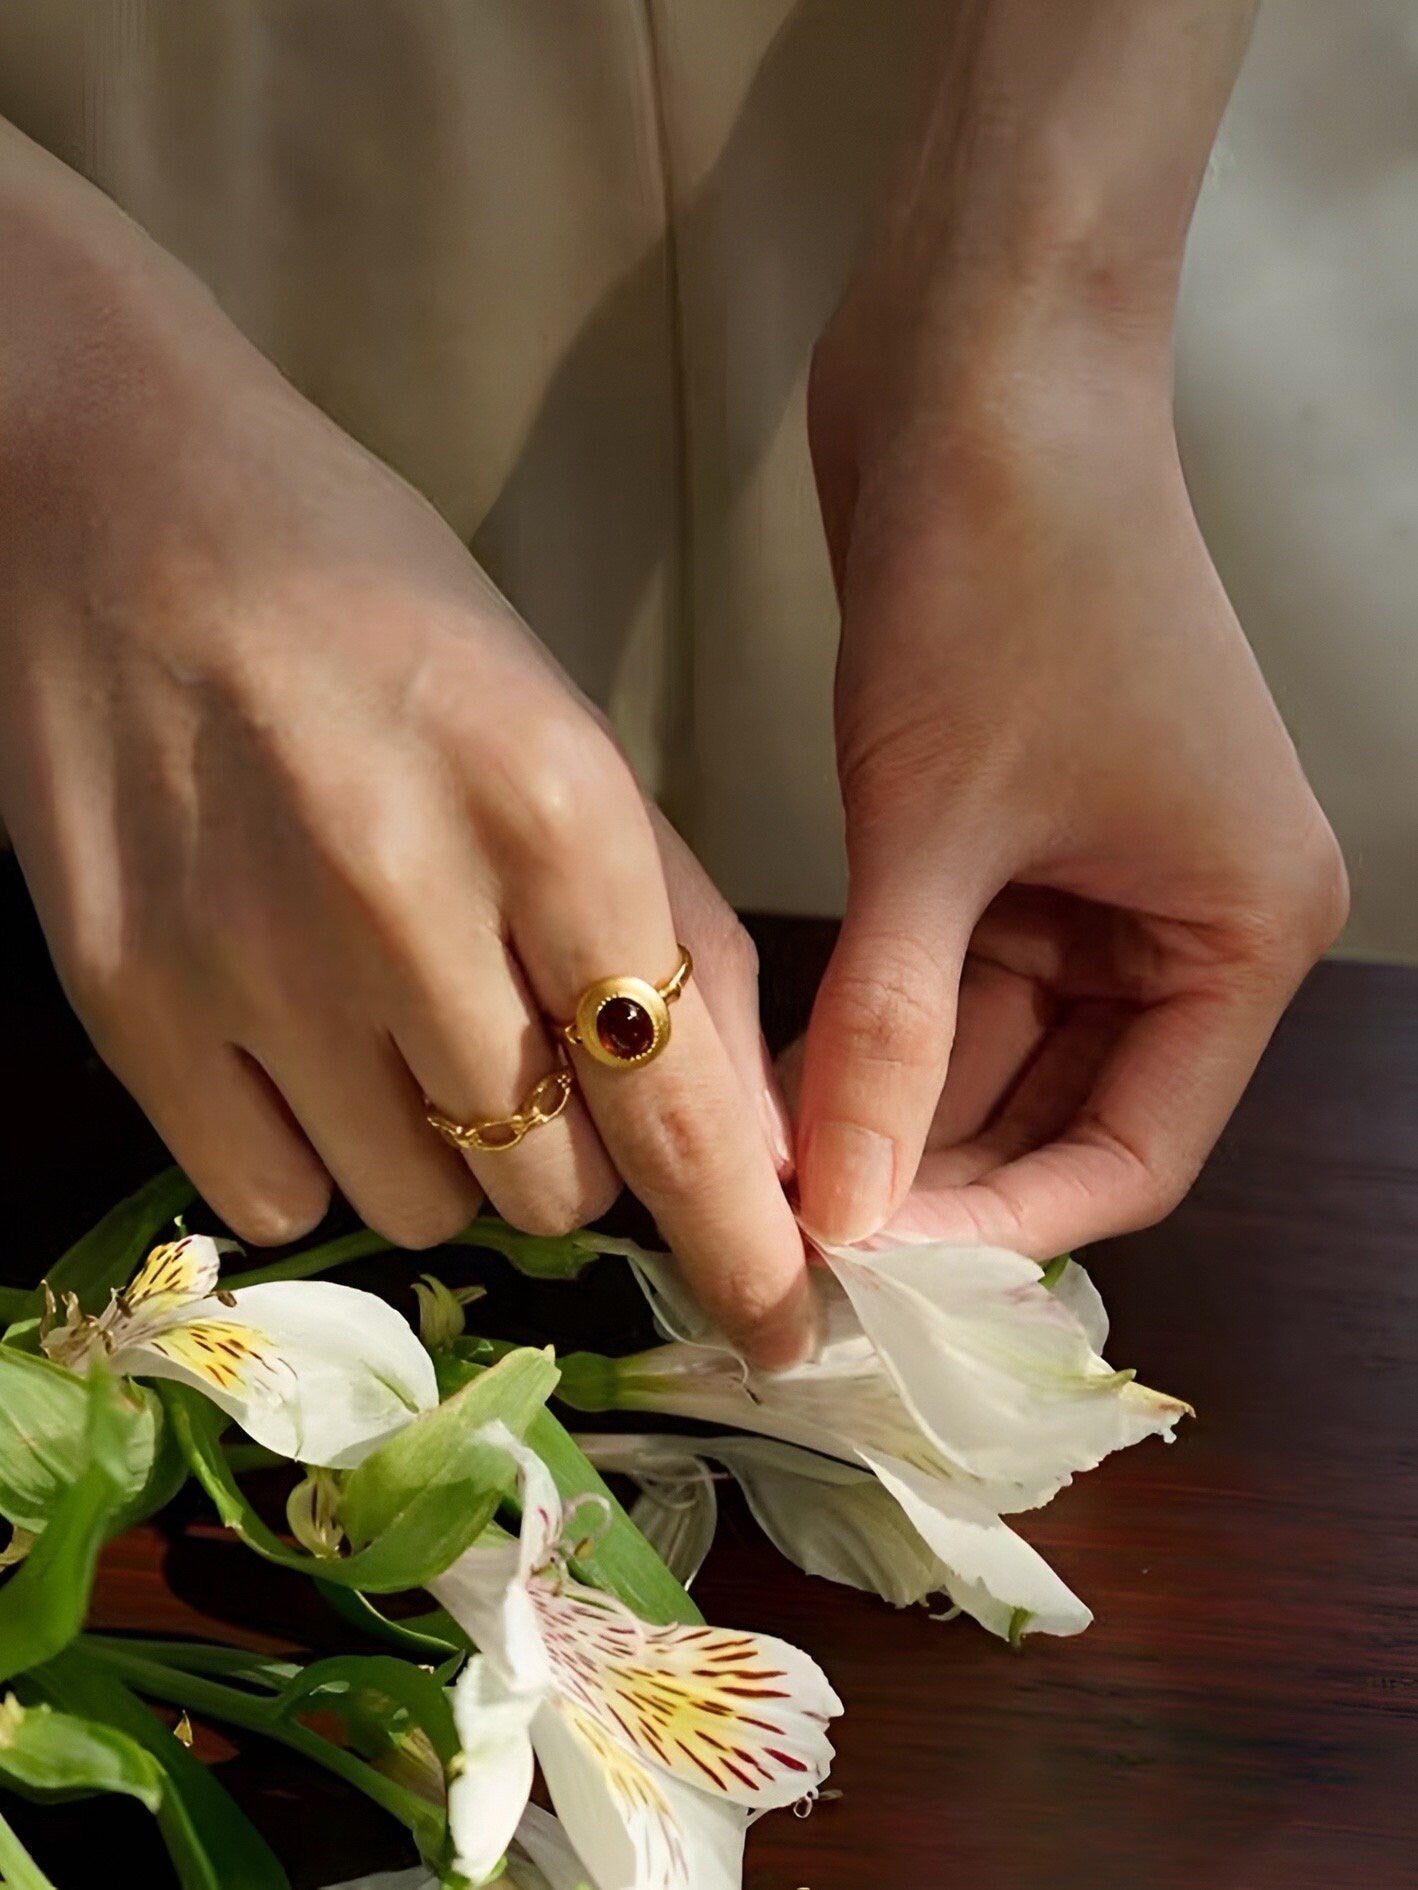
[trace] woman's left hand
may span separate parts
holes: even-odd
[[[852,1241],[881,1230],[1005,1245],[1041,1257],[1159,1219],[1185,1192],[1239,1097],[1286,1002],[1346,915],[1344,864],[1204,547],[1173,442],[1166,322],[1154,334],[1039,296],[903,317],[889,281],[860,282],[817,350],[810,406],[814,461],[844,617],[835,707],[851,876],[845,924],[812,1017],[802,1064],[797,1146],[802,1219],[822,1239]]]

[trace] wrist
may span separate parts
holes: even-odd
[[[1071,456],[1098,439],[1112,439],[1111,456],[1120,460],[1144,440],[1169,458],[1175,453],[1170,322],[1110,298],[1101,309],[1095,297],[1049,272],[1004,275],[992,268],[922,286],[872,270],[857,280],[819,344],[811,386],[810,421],[815,437],[847,439],[860,478],[884,462],[969,463],[1003,470],[1043,453]]]
[[[0,251],[6,259],[0,282],[0,494],[6,506],[43,492],[70,492],[104,479],[114,454],[131,461],[143,431],[177,394],[200,337],[225,322],[207,290],[98,191],[6,126],[0,126]]]
[[[867,248],[860,300],[881,312],[875,344],[901,352],[891,330],[902,334],[908,352],[979,358],[1019,356],[1024,338],[1046,344],[1054,331],[1096,356],[1146,369],[1162,384],[1169,378],[1171,332],[1187,230],[1213,137],[1250,30],[1253,0],[974,0],[961,0],[942,24],[927,112],[910,141]]]

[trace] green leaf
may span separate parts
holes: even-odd
[[[59,1653],[81,1630],[87,1611],[99,1550],[125,1500],[125,1485],[134,1431],[142,1419],[142,1407],[133,1404],[123,1383],[97,1371],[84,1383],[88,1402],[87,1463],[58,1502],[31,1553],[0,1591],[0,1682]]]
[[[192,1388],[166,1380],[158,1388],[166,1416],[189,1467],[211,1499],[222,1522],[253,1550],[274,1563],[334,1581],[342,1564],[332,1558],[328,1562],[290,1549],[266,1524],[247,1501],[226,1458],[220,1440],[227,1421],[223,1413]]]
[[[34,1861],[9,1824],[0,1815],[0,1885],[8,1886],[10,1890],[55,1890],[53,1883]]]
[[[196,1190],[181,1171],[174,1167],[164,1170],[105,1215],[101,1221],[64,1254],[46,1276],[55,1295],[73,1292],[89,1310],[100,1310],[110,1290],[120,1288],[128,1282],[148,1252],[197,1198]]]
[[[123,1649],[132,1655],[190,1673],[212,1675],[258,1687],[277,1695],[302,1669],[297,1664],[218,1643],[176,1641],[125,1634],[122,1640]]]
[[[118,1679],[74,1648],[27,1676],[27,1682],[58,1707],[120,1729],[154,1758],[163,1776],[163,1794],[157,1821],[184,1890],[290,1890],[289,1880],[278,1859],[211,1772],[190,1753]]]
[[[312,1664],[291,1681],[274,1703],[274,1710],[285,1719],[320,1706],[346,1718],[353,1707],[387,1720],[387,1705],[395,1707],[411,1722],[423,1729],[445,1769],[452,1764],[461,1747],[446,1689],[434,1676],[412,1663],[387,1655],[333,1657]]]
[[[36,1531],[43,1528],[54,1505],[83,1467],[87,1401],[83,1380],[58,1366],[0,1343],[0,1513],[17,1526]]]
[[[89,1402],[85,1379],[47,1360],[0,1343],[0,1513],[16,1526],[39,1532],[86,1463]],[[137,1417],[124,1434],[121,1488],[126,1513],[116,1518],[117,1527],[125,1527],[170,1499],[186,1473],[170,1442],[164,1446],[161,1409],[151,1393],[134,1389]]]
[[[328,1606],[342,1618],[371,1636],[416,1657],[424,1662],[440,1662],[452,1655],[469,1651],[471,1644],[453,1619],[441,1608],[412,1617],[393,1619],[380,1612],[365,1595],[356,1590],[319,1580],[316,1585]]]
[[[526,1430],[526,1441],[546,1463],[564,1503],[571,1505],[579,1496],[596,1499],[585,1506],[589,1522],[592,1511],[600,1512],[590,1533],[594,1545],[577,1561],[577,1571],[586,1581],[617,1596],[641,1618],[652,1623],[702,1623],[703,1615],[633,1522],[572,1437],[550,1411],[541,1410]],[[440,1388],[475,1382],[485,1368],[460,1358],[443,1358],[438,1364]]]
[[[456,1554],[480,1535],[508,1483],[509,1462],[501,1449],[474,1441],[485,1426],[500,1421],[518,1438],[524,1434],[557,1383],[557,1369],[548,1353],[525,1348],[508,1354],[493,1367],[475,1376],[451,1397],[400,1430],[348,1474],[342,1496],[342,1520],[356,1550],[379,1539],[397,1544],[411,1565],[426,1560],[428,1571],[403,1586],[420,1586],[450,1564],[444,1545],[452,1528],[461,1536]],[[482,1520],[471,1530],[450,1513],[462,1510],[483,1511]]]
[[[151,1411],[156,1433],[157,1445],[142,1481],[127,1499],[112,1526],[111,1534],[116,1536],[165,1509],[187,1481],[188,1466],[160,1401],[151,1387],[137,1385],[129,1381],[130,1392],[141,1397],[145,1411]]]
[[[33,1315],[34,1293],[14,1288],[0,1287],[0,1327],[7,1326],[13,1321],[25,1319]]]
[[[385,1775],[356,1754],[313,1731],[278,1715],[274,1701],[198,1674],[182,1671],[133,1654],[123,1641],[90,1636],[81,1645],[84,1654],[144,1693],[280,1742],[349,1782],[412,1831],[424,1857],[439,1857],[446,1842],[446,1815],[427,1799]]]
[[[41,1799],[112,1792],[133,1797],[154,1814],[160,1808],[163,1776],[154,1759],[128,1736],[114,1728],[41,1706],[23,1707],[15,1700],[0,1704],[0,1780],[23,1795]]]
[[[171,1381],[161,1384],[160,1395],[185,1458],[213,1502],[222,1521],[264,1558],[322,1580],[372,1593],[393,1592],[426,1585],[482,1534],[514,1476],[512,1461],[495,1446],[472,1442],[477,1431],[499,1419],[517,1436],[524,1432],[556,1381],[555,1367],[544,1353],[524,1349],[511,1354],[454,1398],[412,1421],[347,1476],[342,1499],[343,1519],[355,1552],[346,1557],[317,1558],[291,1549],[260,1519],[243,1494],[219,1444],[225,1418],[201,1394]]]
[[[605,1521],[590,1531],[594,1545],[577,1560],[577,1572],[590,1583],[615,1595],[642,1619],[653,1624],[680,1623],[699,1625],[704,1619],[699,1609],[626,1513],[594,1467],[552,1413],[543,1411],[527,1430],[527,1441],[547,1463],[564,1502],[588,1495],[600,1500],[585,1508],[586,1519],[593,1519],[598,1510]]]

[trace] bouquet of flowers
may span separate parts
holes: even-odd
[[[170,1170],[119,1207],[55,1264],[36,1291],[0,1294],[0,1640],[0,1789],[39,1798],[125,1793],[155,1815],[183,1890],[286,1890],[283,1865],[190,1747],[189,1715],[284,1744],[358,1788],[407,1830],[410,1871],[382,1881],[412,1890],[468,1890],[500,1876],[519,1890],[735,1890],[748,1824],[765,1810],[812,1803],[833,1759],[827,1728],[843,1707],[813,1659],[780,1639],[705,1623],[687,1591],[715,1533],[717,1480],[731,1475],[771,1542],[802,1569],[909,1606],[937,1595],[996,1635],[1079,1632],[1089,1611],[1004,1518],[1040,1505],[1114,1449],[1171,1429],[1188,1408],[1105,1364],[1103,1307],[1082,1269],[973,1246],[825,1251],[813,1273],[822,1340],[812,1360],[780,1375],[758,1374],[706,1325],[666,1257],[594,1232],[535,1240],[487,1218],[460,1242],[569,1283],[600,1253],[635,1270],[664,1341],[630,1358],[511,1345],[468,1330],[474,1293],[429,1276],[418,1287],[420,1332],[383,1298],[326,1277],[386,1244],[360,1232],[247,1272],[230,1244],[182,1229],[193,1191]],[[320,1587],[364,1650],[300,1665],[226,1646],[86,1632],[95,1568],[104,1542],[163,1509],[190,1478],[250,1552]],[[567,1414],[629,1410],[700,1421],[704,1433],[568,1430]],[[53,1890],[40,1866],[0,1815],[0,1880],[15,1890]],[[285,1528],[274,1527],[244,1487],[253,1468],[289,1463]],[[627,1512],[602,1474],[637,1492]],[[531,1800],[538,1769],[555,1815]]]

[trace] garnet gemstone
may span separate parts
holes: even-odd
[[[643,1056],[652,1048],[655,1037],[654,1021],[644,1007],[632,999],[623,996],[609,999],[597,1010],[595,1024],[598,1041],[608,1054],[620,1060],[632,1060]]]

